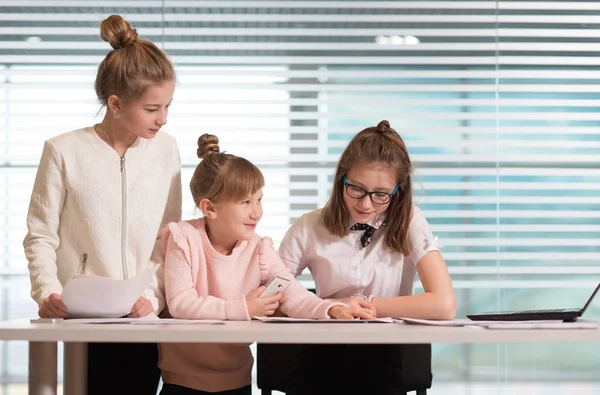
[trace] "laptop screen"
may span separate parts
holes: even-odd
[[[584,313],[600,289],[600,284],[599,284],[587,302],[584,307],[580,310],[579,314],[580,318]]]

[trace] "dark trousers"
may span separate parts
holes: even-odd
[[[402,346],[394,345],[305,345],[299,353],[294,366],[288,378],[286,389],[286,395],[316,395],[320,394],[335,395],[406,395],[402,377]]]
[[[88,390],[87,395],[157,395],[160,376],[160,371],[157,366],[158,360],[158,348],[156,343],[88,343]]]
[[[252,390],[251,385],[246,386],[241,388],[231,390],[216,392],[206,392],[172,384],[164,383],[161,391],[159,395],[209,395],[213,394],[226,395],[252,395]]]

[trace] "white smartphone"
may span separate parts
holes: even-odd
[[[263,292],[259,297],[266,297],[273,296],[277,294],[277,292],[282,292],[290,285],[290,280],[286,278],[278,276],[275,276],[268,282]]]

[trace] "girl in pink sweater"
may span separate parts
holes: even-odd
[[[271,240],[255,234],[255,229],[262,216],[261,202],[264,179],[259,169],[246,159],[228,154],[219,153],[218,140],[215,136],[204,134],[198,141],[198,156],[203,159],[194,172],[190,185],[194,201],[203,214],[203,218],[169,224],[162,234],[165,263],[164,278],[168,310],[174,318],[195,319],[250,320],[253,316],[271,316],[279,306],[287,316],[309,318],[372,318],[370,311],[360,308],[350,308],[342,303],[322,300],[302,287],[288,271],[273,248]],[[248,344],[166,344],[160,344],[160,366],[164,384],[160,395],[221,393],[231,395],[250,395],[253,358]],[[260,297],[266,283],[276,275],[290,279],[291,283],[284,292],[270,297]]]

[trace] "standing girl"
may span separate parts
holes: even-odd
[[[160,231],[168,222],[181,220],[181,190],[179,153],[176,140],[159,129],[166,124],[168,111],[174,93],[175,75],[173,67],[166,55],[152,43],[138,38],[137,31],[118,15],[112,15],[103,21],[100,28],[102,39],[109,42],[114,49],[108,53],[99,66],[95,84],[96,95],[107,111],[101,123],[59,135],[45,142],[32,194],[27,218],[28,232],[24,240],[24,248],[29,264],[32,297],[39,305],[39,317],[69,317],[69,311],[60,299],[63,287],[72,276],[82,274],[121,279],[128,279],[161,262],[160,246],[157,239]],[[159,377],[156,344],[106,344],[90,343],[88,350],[88,394],[156,394]],[[158,275],[131,309],[129,317],[139,317],[160,312],[165,306]]]
[[[296,277],[307,267],[315,280],[318,297],[338,299],[351,306],[362,306],[370,309],[381,317],[408,317],[434,319],[453,319],[456,309],[452,283],[445,263],[439,251],[439,247],[421,210],[413,204],[411,180],[412,166],[404,141],[386,120],[376,126],[365,129],[353,138],[341,156],[335,173],[331,196],[325,207],[303,215],[287,232],[280,246],[279,256]],[[305,346],[298,358],[288,384],[288,395],[331,393],[358,394],[405,394],[401,376],[401,346],[333,345]],[[425,292],[417,295],[412,295],[417,272]],[[343,374],[354,378],[342,389],[343,383],[329,379]]]
[[[168,308],[173,317],[189,319],[249,320],[255,316],[271,316],[280,305],[283,313],[293,317],[326,318],[371,317],[370,311],[359,308],[350,309],[340,302],[324,301],[302,287],[289,273],[272,247],[271,240],[255,235],[255,229],[263,214],[261,202],[264,179],[259,169],[246,159],[228,154],[219,153],[218,140],[215,136],[204,134],[198,141],[198,156],[203,159],[193,174],[190,187],[194,201],[203,214],[203,218],[169,224],[162,237],[165,251],[165,284]],[[220,393],[230,395],[249,395],[253,360],[248,344],[166,344],[160,344],[160,366],[164,383],[161,395]],[[275,276],[287,277],[291,282],[284,292],[268,297],[260,297],[266,283]]]

